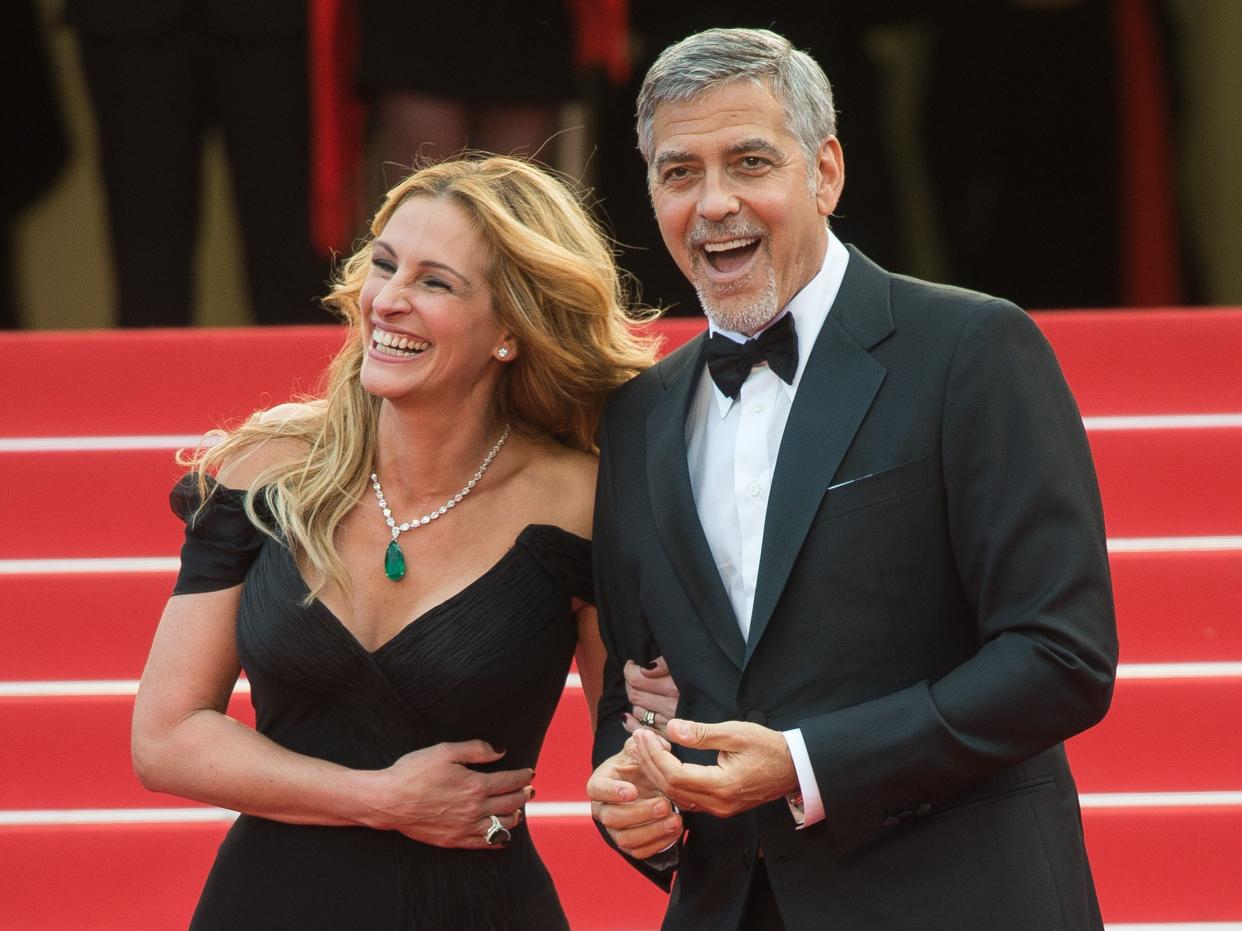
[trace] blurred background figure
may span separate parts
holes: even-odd
[[[78,36],[82,66],[97,128],[118,299],[117,322],[122,326],[167,326],[191,323],[202,178],[202,152],[209,132],[218,128],[224,143],[241,234],[245,270],[256,323],[287,323],[328,320],[314,299],[321,292],[329,269],[315,258],[308,237],[309,166],[308,79],[305,0],[161,0],[65,0],[65,17]]]
[[[9,164],[0,193],[0,329],[16,328],[22,321],[14,257],[14,226],[21,214],[41,197],[60,174],[68,155],[68,143],[43,28],[35,0],[17,0],[7,8],[5,26],[0,33],[0,83],[7,91],[8,124],[16,130],[10,133],[5,147]]]
[[[405,176],[417,157],[439,161],[467,147],[508,155],[539,156],[544,163],[552,160],[547,148],[560,128],[561,107],[575,92],[572,19],[563,0],[482,0],[424,3],[407,0],[359,0],[360,28],[359,91],[370,107],[373,142],[368,166],[381,193]]]
[[[657,0],[631,0],[633,74],[642,75],[662,47],[711,25],[773,28],[821,62],[832,76],[849,184],[832,222],[837,233],[892,270],[1008,296],[1029,309],[1176,304],[1185,298],[1174,165],[1173,84],[1168,59],[1173,33],[1159,0],[965,0],[955,5],[926,0],[879,0],[866,4],[829,4],[805,13],[729,1],[671,10]],[[602,204],[627,250],[622,262],[642,282],[645,301],[674,304],[674,313],[697,314],[697,304],[684,279],[660,247],[646,195],[643,165],[634,147],[632,116],[637,77],[610,89],[601,105],[597,177]]]
[[[1242,162],[1232,156],[1242,145],[1242,5],[1233,0],[884,0],[825,3],[804,14],[788,3],[761,10],[735,0],[669,6],[659,0],[537,0],[426,4],[411,0],[188,0],[25,0],[41,12],[64,116],[62,121],[21,28],[21,3],[5,33],[12,88],[21,128],[12,145],[26,166],[7,180],[3,214],[12,243],[21,313],[8,300],[0,326],[67,327],[195,322],[214,324],[328,319],[314,304],[334,253],[348,253],[382,190],[398,181],[417,157],[438,160],[466,147],[533,155],[587,186],[646,302],[697,317],[698,302],[659,241],[633,133],[636,79],[667,44],[712,25],[774,28],[819,59],[833,76],[849,183],[832,224],[839,234],[894,271],[1012,296],[1029,309],[1242,304]],[[111,278],[117,278],[120,309],[112,311]]]

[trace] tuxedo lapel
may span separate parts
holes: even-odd
[[[834,305],[822,328],[802,376],[784,432],[773,477],[765,523],[758,578],[744,663],[749,661],[771,617],[821,501],[886,375],[886,369],[871,356],[868,350],[893,330],[886,274],[851,247],[851,260]]]
[[[689,405],[704,365],[705,336],[699,336],[695,348],[683,353],[680,367],[669,372],[665,395],[652,410],[647,421],[647,479],[656,530],[672,568],[703,622],[726,655],[740,670],[745,645],[698,516],[688,469],[685,428]]]

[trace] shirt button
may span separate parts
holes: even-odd
[[[762,489],[760,483],[757,481],[752,481],[746,486],[747,493],[752,497],[758,497]]]
[[[753,405],[752,409],[754,413],[761,413],[765,410],[765,406],[763,402],[757,402]]]

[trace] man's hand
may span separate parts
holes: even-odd
[[[666,849],[678,839],[683,831],[682,817],[674,809],[668,798],[658,792],[643,773],[630,740],[622,751],[606,760],[596,769],[587,784],[587,794],[591,802],[593,817],[603,825],[618,848],[636,859],[646,859]]]
[[[795,767],[784,736],[780,732],[752,723],[735,721],[709,724],[673,719],[665,730],[668,740],[687,748],[719,750],[716,766],[682,763],[656,735],[641,728],[631,736],[643,774],[654,788],[686,810],[704,811],[719,817],[728,817],[797,791],[799,786]]]

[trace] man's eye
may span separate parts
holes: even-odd
[[[767,159],[759,156],[746,156],[741,161],[741,166],[746,169],[751,170],[755,170],[763,168],[769,164]]]
[[[685,179],[689,174],[689,169],[683,166],[679,166],[667,169],[661,179],[665,182],[676,182]]]

